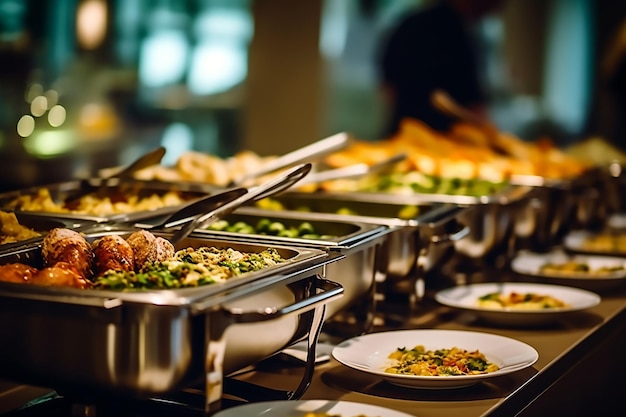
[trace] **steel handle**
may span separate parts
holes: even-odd
[[[237,323],[252,323],[266,321],[278,318],[290,314],[301,311],[309,311],[320,304],[328,302],[343,295],[344,289],[342,285],[336,282],[322,278],[316,274],[316,287],[322,290],[322,291],[304,299],[283,307],[271,307],[271,306],[253,311],[243,312],[236,309],[228,309],[222,310],[227,314]]]
[[[298,149],[283,155],[270,162],[263,168],[255,172],[247,174],[236,181],[236,184],[245,184],[251,180],[278,170],[294,165],[315,160],[331,153],[345,148],[350,142],[350,138],[347,133],[341,132]]]
[[[465,226],[456,232],[448,234],[440,235],[436,235],[431,238],[431,243],[438,246],[443,245],[449,244],[453,244],[459,241],[468,236],[470,232],[470,226]]]

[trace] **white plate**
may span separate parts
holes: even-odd
[[[626,251],[617,249],[613,250],[610,249],[592,248],[585,247],[586,241],[598,236],[603,236],[605,235],[585,230],[577,230],[569,233],[563,238],[563,246],[570,251],[587,253],[599,255],[616,256],[626,256]],[[615,229],[615,237],[619,237],[620,241],[621,241],[625,233]]]
[[[571,260],[588,264],[593,271],[602,267],[609,267],[619,265],[626,267],[626,258],[615,256],[589,255],[579,254],[572,255],[559,251],[555,251],[547,253],[536,253],[522,251],[511,261],[511,268],[514,272],[532,277],[540,277],[542,283],[547,283],[558,284],[581,288],[593,291],[610,289],[626,284],[626,270],[616,271],[606,274],[596,275],[584,272],[569,274],[542,273],[540,270],[543,265],[547,263],[561,263]]]
[[[440,303],[447,306],[474,312],[478,316],[489,321],[501,324],[521,324],[526,325],[546,323],[562,317],[570,313],[587,309],[598,305],[601,300],[600,296],[592,292],[576,288],[564,286],[544,284],[508,282],[510,283],[481,283],[454,287],[440,291],[435,295],[435,299]],[[483,295],[498,292],[506,295],[512,292],[521,293],[531,293],[551,296],[566,303],[568,307],[534,310],[526,310],[510,308],[486,307],[478,305],[478,299]]]
[[[459,388],[474,385],[484,380],[504,375],[521,370],[533,365],[538,360],[538,353],[534,348],[517,340],[494,334],[468,331],[440,330],[407,330],[373,333],[349,339],[337,345],[332,352],[334,358],[347,367],[376,376],[396,385],[412,388],[433,389],[442,389]],[[412,348],[417,345],[422,345],[428,350],[456,347],[470,351],[479,350],[484,354],[488,361],[501,367],[498,371],[477,375],[445,376],[422,376],[388,373],[383,370],[392,363],[388,358],[389,354],[402,347]]]
[[[343,417],[353,417],[359,415],[375,417],[412,417],[411,415],[379,406],[347,401],[309,400],[292,400],[290,401],[274,401],[251,403],[226,409],[215,414],[213,417],[304,417],[308,412],[326,413]]]

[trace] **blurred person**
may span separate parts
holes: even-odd
[[[487,15],[497,12],[504,0],[441,0],[413,12],[404,17],[394,29],[382,45],[379,58],[380,83],[388,112],[388,122],[384,134],[389,135],[396,133],[402,119],[408,117],[421,120],[436,130],[447,130],[454,120],[433,107],[431,103],[431,94],[437,89],[444,90],[458,103],[473,111],[481,117],[485,117],[487,97],[482,85],[479,73],[479,57],[476,43],[471,33],[471,26]]]

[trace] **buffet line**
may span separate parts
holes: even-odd
[[[461,122],[444,135],[415,120],[406,120],[399,134],[382,142],[368,142],[340,133],[283,156],[267,157],[245,151],[226,159],[195,152],[184,153],[173,167],[159,164],[165,149],[159,148],[125,169],[112,168],[98,177],[22,189],[0,194],[2,245],[0,249],[0,339],[13,341],[0,344],[0,379],[54,389],[51,399],[91,408],[116,400],[175,405],[207,415],[260,415],[259,400],[276,399],[274,415],[297,416],[409,415],[402,412],[337,403],[333,410],[295,409],[309,388],[318,365],[320,337],[334,340],[330,356],[344,367],[404,389],[453,391],[511,374],[524,376],[539,359],[536,348],[517,339],[488,332],[393,327],[398,315],[419,320],[428,302],[477,315],[482,320],[502,326],[529,328],[599,306],[605,293],[625,288],[626,255],[622,161],[599,162],[573,157],[544,139],[531,143],[501,132],[488,132]],[[232,377],[298,346],[303,346],[302,375],[286,390],[272,390]],[[193,407],[183,399],[191,386],[196,394]],[[518,279],[505,282],[497,278],[510,272]]]

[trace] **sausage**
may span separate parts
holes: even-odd
[[[94,242],[92,246],[94,257],[93,270],[96,277],[104,275],[108,270],[123,271],[134,271],[135,264],[133,251],[130,245],[125,239],[118,235],[106,235]]]
[[[81,233],[65,228],[54,228],[44,237],[42,245],[42,254],[44,262],[44,266],[48,267],[53,266],[59,262],[66,262],[74,266],[75,270],[85,279],[91,279],[92,275],[92,266],[94,255],[91,246]]]
[[[91,282],[82,276],[77,271],[72,264],[65,262],[57,262],[54,266],[46,267],[34,274],[30,282],[35,285],[56,286],[71,287],[81,289],[91,288]]]

